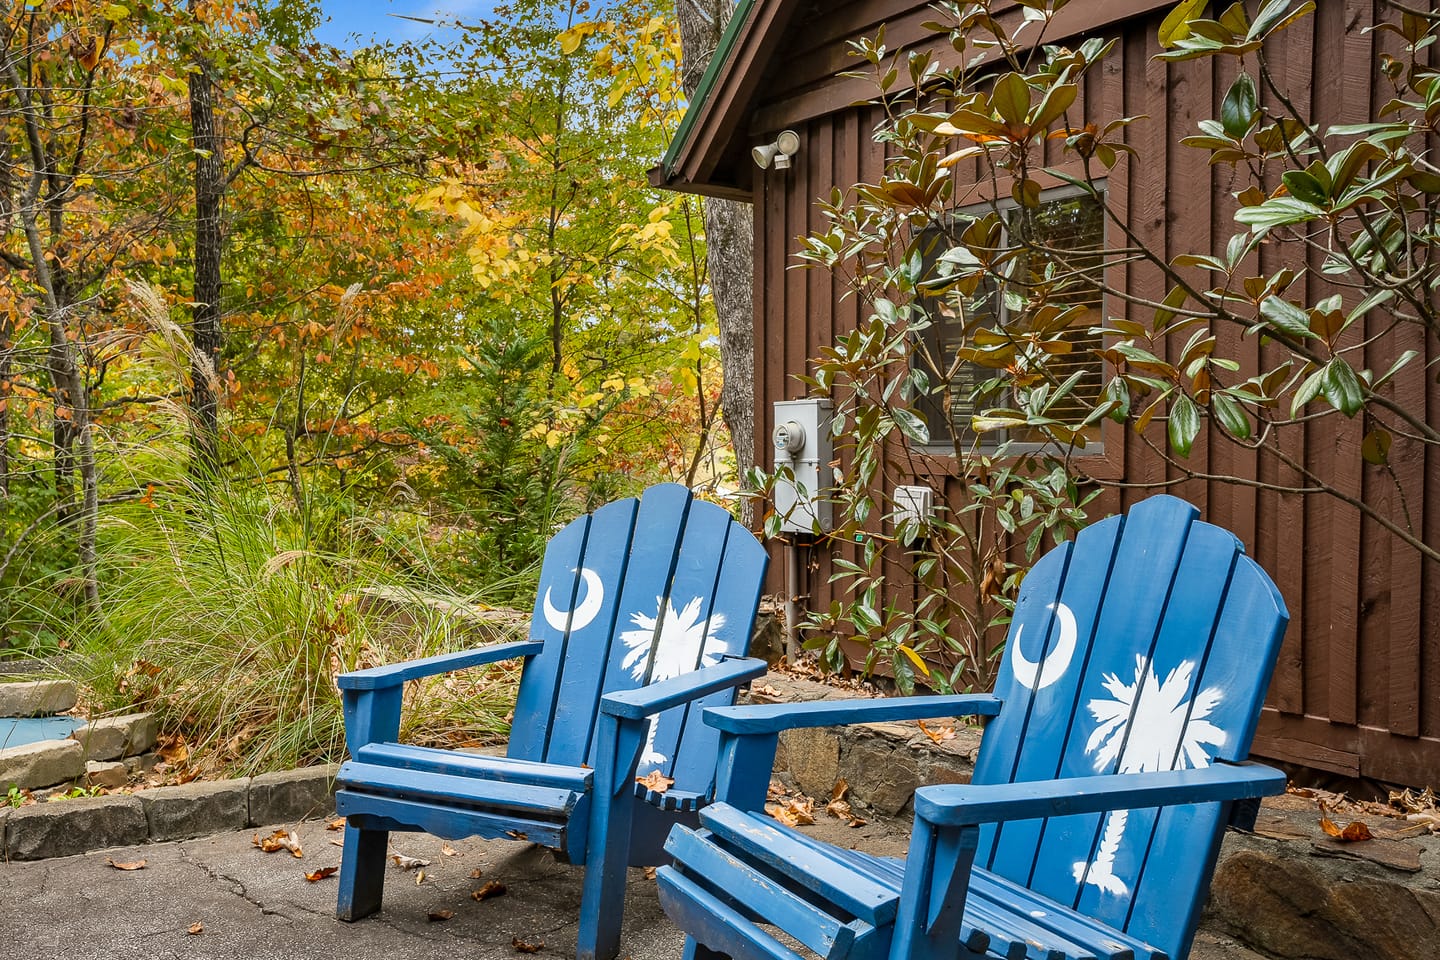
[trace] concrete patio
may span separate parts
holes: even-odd
[[[0,930],[7,932],[6,955],[19,960],[64,956],[74,960],[123,956],[265,960],[369,958],[432,960],[438,956],[512,959],[524,955],[515,942],[544,945],[538,956],[574,956],[581,871],[556,862],[545,850],[514,842],[469,840],[452,844],[458,855],[445,856],[440,839],[424,835],[397,836],[396,852],[431,860],[419,885],[416,872],[388,866],[385,911],[351,925],[333,919],[336,879],[307,882],[303,873],[339,864],[338,833],[326,830],[323,821],[306,821],[297,827],[305,857],[297,860],[284,851],[266,854],[252,846],[253,830],[187,841],[146,845],[34,862],[0,864]],[[642,960],[678,960],[684,940],[659,910],[655,883],[636,870],[631,872],[621,956]],[[876,822],[854,830],[833,821],[811,828],[879,853],[900,853],[904,845],[903,824]],[[1202,931],[1193,960],[1260,960],[1258,956],[1213,933]],[[506,894],[477,902],[470,894],[492,879],[505,884]],[[107,864],[143,860],[145,869],[124,872]],[[449,920],[429,920],[439,910],[454,913]],[[198,922],[204,929],[196,935],[186,932]]]

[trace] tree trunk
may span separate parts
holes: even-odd
[[[194,284],[191,333],[193,345],[190,404],[193,418],[192,473],[201,477],[213,476],[218,468],[218,362],[223,340],[221,321],[221,207],[224,190],[221,139],[215,127],[213,68],[204,57],[197,57],[194,70],[188,75],[196,212],[194,255]],[[197,0],[191,0],[190,7],[193,14]]]
[[[707,197],[704,202],[708,271],[718,319],[720,354],[724,381],[719,402],[733,444],[742,487],[747,472],[756,465],[754,443],[753,217],[749,203]],[[734,0],[676,0],[683,55],[682,84],[687,96],[692,98],[734,9]],[[750,524],[753,514],[750,500],[742,500],[742,520]]]

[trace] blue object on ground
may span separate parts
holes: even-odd
[[[76,729],[84,723],[84,719],[68,716],[56,716],[54,717],[22,718],[0,718],[0,750],[45,740],[66,739]]]
[[[764,673],[765,662],[746,657],[767,562],[766,552],[750,532],[717,505],[695,500],[684,486],[665,484],[648,489],[640,500],[619,500],[569,524],[550,541],[543,562],[529,639],[348,673],[339,677],[350,755],[338,774],[337,811],[347,817],[337,915],[353,921],[380,909],[389,831],[422,830],[443,837],[509,838],[543,844],[585,870],[577,950],[580,960],[609,960],[618,950],[626,867],[660,864],[667,830],[676,823],[698,824],[697,812],[712,796],[720,731],[699,722],[703,707],[731,705],[736,687]],[[404,682],[512,658],[525,658],[506,757],[491,757],[398,743]],[[637,784],[637,773],[659,775]]]
[[[1275,586],[1232,534],[1199,520],[1196,508],[1171,496],[1158,496],[1086,529],[1042,558],[1023,581],[993,694],[827,704],[765,705],[706,710],[705,722],[723,731],[715,802],[700,812],[701,830],[676,826],[667,843],[675,863],[657,871],[662,907],[688,935],[684,960],[800,960],[794,940],[825,960],[1183,960],[1188,955],[1226,823],[1253,824],[1259,797],[1284,791],[1281,772],[1245,762],[1289,615]],[[784,827],[762,812],[780,730],[923,717],[990,716],[971,784],[924,786],[914,794],[915,822],[907,858],[889,860],[838,848]]]

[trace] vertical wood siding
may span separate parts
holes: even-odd
[[[1293,615],[1255,747],[1258,754],[1353,775],[1415,784],[1432,781],[1440,765],[1440,570],[1339,500],[1274,493],[1217,481],[1189,480],[1169,488],[1199,505],[1205,519],[1234,531],[1274,577]],[[921,21],[934,16],[919,3],[861,1],[820,5],[798,18],[798,48],[767,69],[766,97],[753,114],[757,136],[789,126],[801,134],[803,151],[790,171],[770,171],[755,179],[757,451],[770,451],[771,402],[805,395],[794,375],[810,372],[809,358],[858,322],[860,306],[838,278],[794,266],[799,237],[823,226],[814,202],[839,187],[880,177],[885,156],[869,135],[881,115],[877,107],[849,107],[836,74],[855,67],[844,44],[889,19],[890,47],[922,41]],[[1228,59],[1167,64],[1154,61],[1161,11],[1136,17],[1110,31],[1121,39],[1111,61],[1089,78],[1078,102],[1087,115],[1147,115],[1130,133],[1144,163],[1119,166],[1109,181],[1109,198],[1141,238],[1172,252],[1208,245],[1219,252],[1234,231],[1233,171],[1178,143],[1203,117],[1213,117],[1238,68]],[[1284,33],[1270,53],[1279,84],[1324,125],[1362,120],[1388,95],[1373,72],[1375,54],[1387,35],[1364,32],[1375,17],[1375,0],[1336,0]],[[1283,439],[1283,453],[1398,516],[1404,513],[1384,472],[1363,466],[1358,450],[1366,425],[1333,417]],[[1405,507],[1429,543],[1440,542],[1440,452],[1397,436],[1391,451],[1392,467],[1411,495]],[[1298,479],[1275,459],[1211,437],[1200,441],[1190,465],[1199,473],[1232,474],[1293,486]],[[1106,433],[1107,462],[1095,471],[1153,485],[1181,478],[1120,431]],[[855,544],[805,546],[800,595],[812,610],[829,606],[830,552],[855,559]],[[1440,390],[1415,363],[1395,384],[1396,397],[1434,423],[1440,416]],[[1279,358],[1277,348],[1222,328],[1220,349],[1254,371]],[[1159,300],[1165,292],[1158,269],[1135,263],[1112,271],[1111,282],[1130,293]],[[958,482],[952,477],[906,476],[892,457],[885,468],[890,483],[927,482],[953,497]],[[1096,514],[1123,509],[1147,494],[1142,489],[1111,490],[1098,500]],[[1266,244],[1250,261],[1258,275],[1282,266],[1276,245]],[[1437,356],[1437,344],[1412,329],[1397,344]],[[1313,273],[1300,293],[1312,300],[1329,292]],[[1390,359],[1371,347],[1365,364],[1383,370]],[[771,588],[783,590],[783,561],[772,565]],[[1046,162],[1062,160],[1052,144]],[[1379,326],[1353,334],[1356,343]]]

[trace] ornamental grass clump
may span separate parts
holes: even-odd
[[[155,711],[165,732],[183,738],[191,765],[203,772],[248,773],[340,759],[344,753],[344,728],[335,676],[346,671],[503,639],[510,627],[478,625],[458,614],[479,607],[467,598],[440,598],[411,582],[401,582],[359,551],[319,550],[304,508],[261,487],[215,484],[185,483],[107,514],[102,535],[105,590],[95,611],[68,631],[94,711],[143,709]],[[513,668],[502,664],[488,671],[473,671],[408,685],[402,736],[421,742],[481,740],[505,732],[514,693]]]

